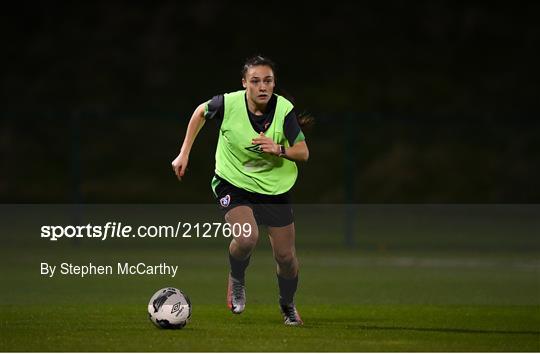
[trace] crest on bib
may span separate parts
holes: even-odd
[[[229,194],[226,195],[226,196],[220,199],[220,205],[223,207],[228,207],[230,203],[230,201],[231,199]]]

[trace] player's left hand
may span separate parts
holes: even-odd
[[[280,152],[280,148],[279,144],[277,144],[270,138],[265,136],[263,132],[262,131],[258,137],[253,139],[252,142],[254,144],[260,144],[260,147],[262,151],[273,155],[279,156]]]

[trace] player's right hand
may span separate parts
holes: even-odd
[[[172,162],[171,164],[173,170],[177,177],[180,181],[184,175],[188,164],[188,155],[181,152]]]

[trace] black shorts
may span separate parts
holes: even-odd
[[[235,186],[224,179],[216,175],[215,177],[218,181],[214,191],[217,197],[217,202],[220,209],[225,213],[237,206],[247,206],[251,208],[258,225],[264,225],[274,227],[280,227],[288,225],[294,221],[289,192],[277,195],[268,195],[250,192]]]

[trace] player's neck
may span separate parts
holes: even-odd
[[[265,112],[268,104],[263,104],[259,105],[254,102],[250,99],[249,98],[245,101],[247,101],[247,105],[250,112],[256,115],[263,115]]]

